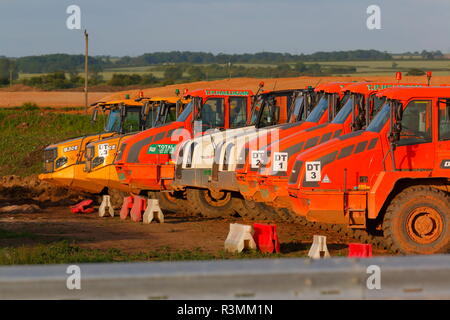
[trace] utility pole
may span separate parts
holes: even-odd
[[[88,111],[88,42],[89,42],[87,30],[85,29],[84,33],[85,37],[85,89],[84,87],[85,95],[85,113],[89,112]]]
[[[13,83],[13,72],[12,67],[9,71],[10,80],[9,78],[10,82],[9,80],[10,84],[10,87],[12,87]]]

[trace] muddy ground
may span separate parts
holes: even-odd
[[[161,249],[177,251],[182,250],[200,250],[207,253],[217,253],[223,250],[230,223],[252,224],[256,221],[247,221],[241,218],[217,219],[209,219],[198,217],[187,217],[172,213],[166,213],[164,224],[153,223],[149,225],[133,222],[129,219],[123,221],[118,217],[99,218],[97,212],[86,214],[72,214],[69,207],[83,199],[89,198],[89,194],[82,194],[53,186],[40,181],[35,177],[22,178],[11,176],[0,179],[0,229],[36,235],[31,237],[0,239],[0,247],[7,247],[30,246],[66,240],[70,241],[81,247],[91,249],[118,249],[125,253],[133,254]],[[326,235],[328,247],[332,256],[346,256],[348,243],[357,242],[353,239],[344,237],[333,232],[325,232],[314,228],[284,223],[276,223],[280,241],[282,254],[288,256],[303,256],[308,253],[314,234]],[[374,255],[388,255],[388,252],[374,248]],[[15,205],[21,206],[14,211],[2,210]]]

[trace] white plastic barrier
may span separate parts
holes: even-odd
[[[107,215],[107,211],[108,209],[108,214],[112,217],[114,217],[114,209],[111,203],[110,196],[108,195],[103,195],[102,202],[99,208],[99,216],[101,217],[105,217],[103,216]]]
[[[154,220],[160,223],[164,223],[164,216],[161,209],[159,205],[159,200],[157,199],[148,199],[147,202],[147,207],[144,213],[143,218],[143,223],[145,224],[149,224]]]
[[[241,252],[245,249],[251,249],[256,250],[257,246],[253,238],[254,231],[252,226],[250,225],[234,224],[230,224],[230,230],[225,242],[225,250],[229,252]]]
[[[329,258],[330,256],[329,252],[327,248],[326,240],[326,236],[314,235],[313,238],[313,243],[309,251],[308,256],[313,259]]]

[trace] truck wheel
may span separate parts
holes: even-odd
[[[414,186],[406,189],[396,195],[387,208],[383,223],[383,229],[384,235],[392,251],[407,254],[426,254],[447,253],[450,249],[450,196],[443,191],[429,186]]]
[[[269,220],[274,221],[278,219],[278,215],[274,207],[269,206],[264,203],[251,201],[243,199],[238,198],[234,198],[234,207],[237,212],[241,217],[253,220]]]
[[[188,189],[186,193],[187,199],[189,203],[192,207],[190,213],[194,215],[197,214],[201,214],[202,216],[214,218],[221,217],[226,217],[234,215],[236,213],[233,207],[233,198],[231,192],[221,192],[213,193],[207,189]]]
[[[175,213],[181,210],[180,203],[180,201],[185,201],[185,196],[183,192],[181,191],[175,191],[171,192],[149,192],[148,195],[149,198],[159,200],[159,205],[162,211],[164,212],[166,211],[175,212]]]
[[[130,196],[129,195],[129,194],[125,192],[114,189],[108,189],[108,193],[110,196],[111,203],[114,208],[117,209],[121,209],[123,203],[124,197]]]

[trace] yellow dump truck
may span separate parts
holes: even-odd
[[[121,136],[128,133],[141,131],[152,126],[156,111],[151,108],[145,107],[145,102],[127,99],[103,102],[99,102],[93,105],[92,120],[97,121],[99,111],[105,115],[105,124],[104,131],[100,133],[78,137],[47,146],[44,151],[44,173],[38,176],[40,179],[51,183],[57,185],[94,193],[98,193],[102,191],[104,186],[86,180],[85,161],[86,146],[91,142]]]
[[[120,182],[117,172],[113,163],[118,152],[120,152],[122,146],[121,143],[126,138],[133,133],[118,135],[90,142],[86,147],[86,160],[84,168],[86,174],[85,176],[88,182],[94,185],[102,186],[104,189],[100,191],[104,194],[110,193],[113,205],[117,205],[120,199],[117,199],[127,193],[137,193],[139,190],[134,190]],[[183,100],[178,97],[155,97],[147,99],[145,98],[141,101],[145,103],[146,107],[152,109],[152,127],[163,125],[176,120],[178,116],[189,102],[189,100]]]

